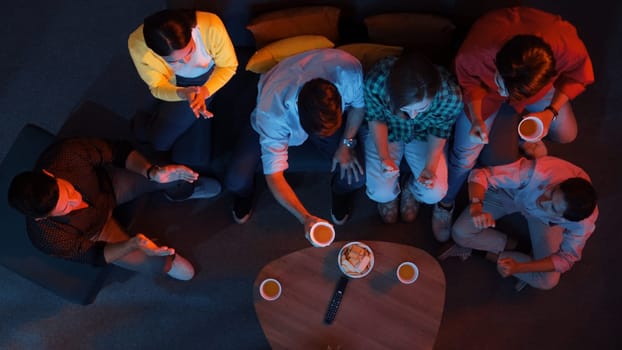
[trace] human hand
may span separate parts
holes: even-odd
[[[472,204],[470,207],[470,213],[474,226],[479,229],[484,229],[490,227],[495,227],[495,221],[493,217],[490,213],[483,211],[483,206],[480,204]]]
[[[155,169],[151,171],[151,179],[159,183],[168,183],[180,180],[192,183],[198,179],[199,174],[186,166],[182,165],[167,165],[165,166],[153,168]]]
[[[206,107],[205,100],[210,97],[210,94],[208,88],[204,86],[194,87],[196,92],[192,100],[189,100],[191,109],[192,109],[196,117],[198,118],[201,116],[206,119],[213,117],[213,113],[209,111]]]
[[[433,187],[436,176],[432,171],[426,168],[424,168],[420,174],[417,180],[420,184],[429,189]]]
[[[205,99],[207,99],[210,95],[209,91],[206,87],[202,86],[192,86],[190,87],[184,87],[178,88],[177,94],[181,98],[188,101],[193,113],[197,119],[202,116],[205,118],[209,118],[213,117],[213,113],[207,110],[205,103]]]
[[[534,112],[530,112],[522,116],[523,119],[528,116],[534,116],[541,120],[543,124],[544,127],[542,137],[543,138],[548,134],[552,120],[553,116],[554,116],[552,112],[548,110],[543,110],[545,111]]]
[[[332,166],[331,171],[335,171],[338,163],[340,167],[340,179],[343,179],[345,175],[347,178],[348,184],[351,184],[353,177],[358,183],[359,179],[359,175],[363,176],[364,172],[362,167],[359,163],[354,150],[350,148],[348,148],[344,145],[340,145],[334,155],[332,162]]]
[[[189,101],[192,101],[197,93],[197,88],[195,87],[178,87],[177,90],[177,94],[181,99]]]
[[[513,258],[506,257],[508,258],[502,258],[497,260],[497,269],[500,275],[505,278],[514,275],[517,271],[517,269],[519,265],[518,261],[517,263]]]
[[[469,132],[469,137],[472,142],[486,144],[489,142],[487,128],[483,120],[478,120],[473,122],[471,128]]]
[[[166,246],[160,246],[156,245],[153,241],[141,233],[140,233],[135,236],[131,239],[134,239],[136,244],[137,248],[144,252],[146,255],[153,256],[166,256],[175,254],[175,250]]]
[[[389,178],[390,178],[399,174],[399,168],[393,159],[389,158],[387,158],[381,160],[382,164],[382,172],[384,177]]]

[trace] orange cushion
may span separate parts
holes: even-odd
[[[316,35],[302,35],[276,41],[258,50],[250,59],[246,67],[246,70],[261,74],[266,72],[283,59],[310,50],[324,48],[331,48],[335,45],[324,36]]]
[[[313,6],[309,7],[299,7],[270,12],[261,15],[252,20],[246,28],[251,31],[255,39],[256,47],[260,48],[272,42],[289,37],[304,35],[321,35],[334,42],[338,42],[338,21],[340,12],[340,8],[329,6]]]

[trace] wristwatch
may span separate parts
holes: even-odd
[[[549,105],[550,106],[545,107],[545,110],[548,110],[552,112],[553,116],[552,121],[555,121],[557,118],[559,113],[553,106]]]
[[[348,148],[354,148],[357,144],[357,140],[354,138],[344,138],[342,141],[343,144]]]

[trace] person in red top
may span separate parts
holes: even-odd
[[[469,172],[473,167],[482,149],[489,141],[489,132],[502,106],[507,103],[520,116],[534,115],[543,121],[546,138],[555,142],[566,143],[573,141],[577,134],[577,123],[569,102],[584,91],[586,86],[594,82],[593,68],[589,55],[574,26],[557,15],[526,7],[515,7],[490,11],[475,22],[458,52],[454,62],[456,74],[463,93],[466,115],[456,121],[454,144],[449,154],[448,175],[449,186],[447,196],[434,207],[433,226],[436,236],[449,238],[453,203]],[[546,147],[539,141],[534,143],[525,142],[521,145],[526,154],[536,157],[546,154]],[[500,135],[494,142],[505,142],[516,139]]]

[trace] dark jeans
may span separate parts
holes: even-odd
[[[254,178],[258,167],[261,167],[260,161],[261,157],[261,147],[259,143],[259,135],[252,128],[249,121],[241,132],[238,142],[226,172],[224,183],[227,189],[239,196],[247,196],[251,194],[254,188]],[[331,136],[327,137],[320,137],[316,135],[310,135],[303,145],[310,143],[325,157],[327,162],[331,162],[334,155],[342,140],[343,132],[345,128],[346,120],[344,117],[344,121],[340,129]],[[352,184],[348,184],[347,177],[340,179],[340,170],[338,165],[332,180],[332,189],[335,193],[342,194],[351,192],[364,186],[365,182],[365,176],[360,176],[358,181],[352,180]],[[356,156],[364,170],[364,152],[362,148],[363,142],[359,141],[356,150]]]
[[[119,205],[130,201],[146,193],[174,188],[184,184],[180,181],[167,184],[160,184],[146,179],[142,176],[128,170],[119,168],[109,167],[107,169],[111,179],[117,201]],[[144,272],[153,274],[164,273],[169,269],[172,263],[173,256],[151,256],[147,255],[140,250],[135,250],[111,263],[133,271]],[[123,242],[131,238],[131,234],[126,229],[121,226],[115,218],[111,216],[106,223],[104,228],[100,234],[93,239],[103,241],[111,243]]]
[[[158,100],[156,112],[152,119],[145,125],[146,129],[144,133],[157,151],[170,151],[172,163],[183,164],[200,171],[206,169],[211,159],[212,139],[212,119],[196,118],[191,109],[188,101],[181,101],[171,102]],[[196,78],[176,77],[177,87],[202,86],[207,80],[211,74],[212,70]],[[209,111],[212,99],[211,95],[205,102]]]
[[[253,130],[250,124],[250,119],[243,123],[231,158],[225,172],[224,185],[227,189],[236,195],[242,197],[246,197],[251,195],[254,189],[254,181],[257,170],[261,168],[261,150],[259,142],[259,136],[255,130]]]

